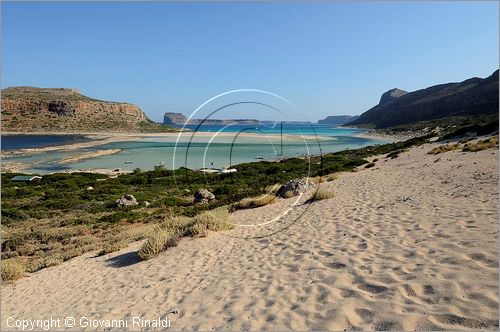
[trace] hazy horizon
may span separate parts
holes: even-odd
[[[471,77],[487,77],[498,68],[498,2],[356,3],[171,3],[167,2],[139,3],[26,3],[2,2],[2,88],[21,85],[26,86],[75,88],[88,97],[137,104],[153,121],[162,122],[164,112],[178,112],[188,116],[201,104],[216,95],[231,90],[248,88],[268,91],[290,100],[312,123],[331,115],[358,115],[377,104],[382,93],[392,88],[413,91],[437,84],[462,81]],[[241,107],[229,118],[257,118],[261,120],[287,120],[282,118],[254,116],[254,109]]]

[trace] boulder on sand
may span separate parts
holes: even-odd
[[[121,197],[122,198],[116,200],[115,204],[119,207],[134,206],[139,204],[134,196],[129,194],[125,194],[125,195]]]
[[[194,194],[194,203],[197,204],[202,204],[207,203],[213,200],[215,200],[215,195],[206,189],[205,189],[201,188],[203,189],[198,189]]]
[[[279,196],[283,198],[289,198],[300,195],[302,193],[306,191],[309,187],[315,185],[311,182],[310,182],[300,179],[293,179],[284,184],[279,188],[277,192],[277,196]]]

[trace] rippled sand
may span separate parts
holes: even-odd
[[[375,167],[341,175],[339,179],[321,185],[337,194],[334,198],[313,203],[292,205],[292,200],[282,200],[275,204],[258,209],[235,212],[233,216],[236,223],[253,224],[268,220],[291,207],[283,220],[259,227],[241,227],[231,232],[210,234],[208,238],[182,240],[178,246],[149,261],[139,261],[135,253],[141,243],[134,244],[119,252],[96,258],[89,254],[71,260],[61,265],[39,271],[11,286],[2,286],[2,331],[6,328],[6,317],[25,318],[83,316],[95,319],[114,319],[141,315],[148,319],[169,316],[172,330],[264,330],[431,330],[498,329],[498,201],[498,150],[488,150],[475,153],[449,152],[437,156],[425,154],[435,145],[423,145],[390,160],[380,157]]]

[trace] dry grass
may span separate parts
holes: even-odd
[[[124,241],[119,241],[121,242],[110,243],[106,243],[101,250],[98,251],[97,256],[100,256],[108,254],[113,252],[118,251],[128,246],[128,242]]]
[[[13,259],[2,259],[1,264],[1,277],[3,282],[7,282],[16,280],[23,277],[25,273],[25,267],[23,263],[20,259],[15,258]]]
[[[475,152],[480,151],[491,148],[497,148],[499,144],[499,141],[498,136],[494,136],[489,138],[488,139],[469,144],[469,143],[465,144],[462,151],[469,152]]]
[[[242,209],[255,208],[263,206],[274,203],[276,200],[276,196],[273,194],[267,194],[254,198],[246,198],[235,204],[234,203],[234,208],[237,209]]]
[[[161,223],[157,225],[150,232],[138,253],[139,257],[146,260],[154,257],[170,247],[176,246],[182,237],[188,236],[199,237],[204,237],[208,235],[208,231],[220,231],[233,229],[234,225],[229,222],[229,213],[227,207],[221,207],[210,211],[206,211],[192,218],[181,216],[169,216]]]
[[[170,229],[165,229],[160,226],[156,227],[158,228],[152,230],[150,234],[147,236],[146,240],[143,244],[138,253],[139,257],[145,260],[150,259],[159,255],[163,251],[170,247],[176,246],[180,238],[180,234],[175,232]]]
[[[193,225],[200,224],[206,226],[207,230],[212,231],[219,231],[230,230],[234,228],[233,224],[228,221],[230,216],[227,207],[221,207],[210,211],[207,211],[195,216],[193,219]]]
[[[316,176],[318,177],[310,178],[309,177],[309,182],[313,183],[317,185],[318,185],[323,182],[323,178],[320,176]],[[307,179],[304,179],[305,182],[307,182]]]
[[[407,151],[407,149],[402,148],[404,149],[399,149],[391,152],[386,155],[386,158],[389,158],[394,159],[400,156],[399,155],[399,154]]]
[[[334,193],[331,192],[320,188],[314,193],[310,200],[313,201],[318,201],[326,199],[329,199],[334,197]]]
[[[460,149],[460,145],[455,143],[456,144],[449,144],[441,145],[430,150],[427,154],[431,154],[435,155],[446,152]]]
[[[208,236],[208,230],[206,226],[206,225],[198,223],[193,225],[188,228],[188,234],[195,238],[205,237]]]
[[[326,179],[327,182],[330,182],[338,179],[339,178],[338,174],[334,173],[329,175],[328,175]]]

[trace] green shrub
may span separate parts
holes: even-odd
[[[368,163],[366,166],[365,164],[365,168],[371,168],[375,166],[375,163],[371,162],[372,163]]]

